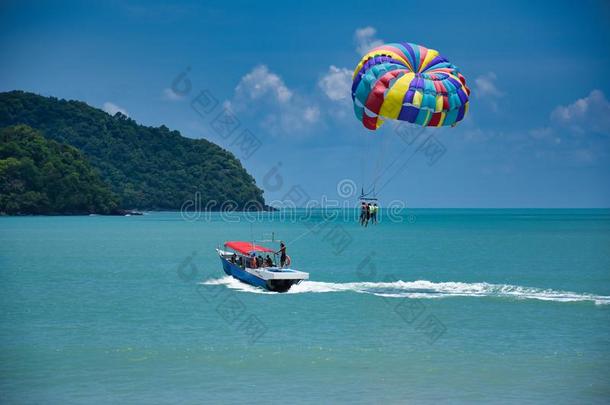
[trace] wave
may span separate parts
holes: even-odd
[[[433,282],[425,280],[420,280],[407,282],[401,280],[393,282],[359,282],[337,283],[306,280],[292,287],[286,294],[323,293],[353,292],[374,295],[387,298],[435,299],[453,297],[488,297],[521,299],[532,299],[545,301],[566,302],[588,301],[600,305],[610,305],[610,296],[605,296],[589,294],[504,284],[476,283],[450,282]],[[243,283],[229,275],[221,278],[204,281],[202,284],[213,285],[224,285],[232,289],[250,293],[265,294],[279,294]]]

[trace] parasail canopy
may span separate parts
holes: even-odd
[[[466,85],[466,81],[457,68],[435,50],[409,43],[390,43],[374,48],[362,57],[353,74],[352,96],[355,115],[367,129],[375,130],[381,126],[385,119],[400,120],[423,126],[453,126],[463,119],[468,110],[470,90]]]

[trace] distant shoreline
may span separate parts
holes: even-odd
[[[180,213],[181,209],[148,209],[146,210],[119,210],[112,213],[85,213],[81,212],[51,213],[44,213],[34,214],[30,213],[18,214],[12,214],[0,213],[0,217],[46,217],[69,216],[140,216],[152,213]],[[587,211],[592,210],[605,211],[609,211],[610,207],[572,207],[554,208],[536,207],[518,208],[514,207],[488,208],[426,208],[419,207],[415,208],[405,208],[405,210],[426,211],[486,211],[530,211],[534,210],[555,211]],[[230,212],[236,213],[257,212],[278,212],[282,209],[267,206],[263,209],[259,210],[227,210],[223,211],[219,210],[203,210],[199,212],[211,213]],[[324,210],[324,207],[309,208],[314,211]],[[325,207],[330,210],[343,209],[335,207]],[[306,207],[297,207],[296,210],[306,210]],[[354,210],[359,207],[350,207],[345,209]]]
[[[140,216],[148,213],[182,212],[180,209],[152,209],[140,210],[135,209],[131,210],[117,210],[110,213],[82,212],[69,212],[59,213],[55,212],[41,213],[25,213],[9,214],[0,212],[0,217],[40,217],[47,216],[51,217],[60,216]],[[226,210],[224,211],[237,212],[272,212],[279,211],[277,208],[266,206],[262,209],[258,210]],[[200,212],[209,212],[213,213],[218,212],[224,212],[220,210],[211,210],[203,211]]]

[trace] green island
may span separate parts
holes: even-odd
[[[204,139],[190,139],[163,126],[157,128],[140,125],[120,112],[112,116],[83,102],[46,97],[21,91],[0,93],[0,213],[5,215],[32,214],[102,214],[121,213],[124,209],[149,210],[179,210],[184,202],[193,199],[196,193],[201,193],[201,208],[218,209],[266,209],[262,190],[233,154]]]

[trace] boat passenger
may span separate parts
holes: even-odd
[[[256,262],[257,268],[265,267],[264,266],[264,264],[262,256],[259,254],[256,258]]]
[[[268,267],[273,267],[273,262],[269,255],[266,255],[265,260],[265,266]]]
[[[236,263],[236,255],[237,254],[233,253],[230,259],[230,262],[234,264]]]

